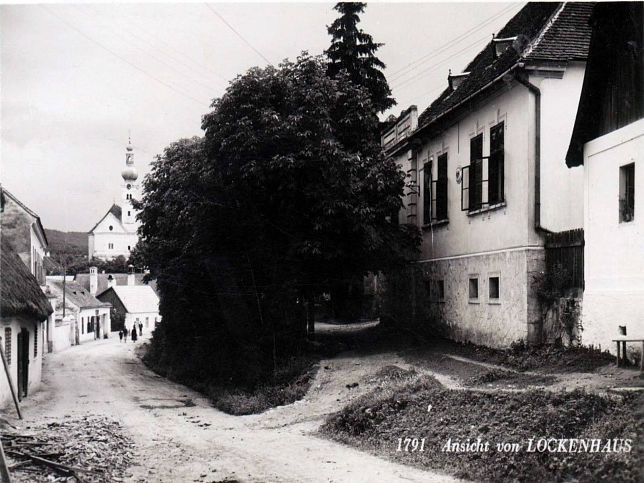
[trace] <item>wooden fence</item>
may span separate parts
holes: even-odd
[[[555,271],[559,271],[563,270],[567,276],[566,286],[561,288],[584,288],[584,233],[583,229],[576,229],[572,230],[548,234],[546,238],[545,252],[546,266],[547,273],[551,274]]]

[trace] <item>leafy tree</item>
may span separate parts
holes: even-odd
[[[331,44],[326,53],[329,59],[328,74],[333,78],[345,69],[348,73],[351,81],[358,85],[365,87],[369,92],[373,105],[377,112],[383,112],[397,103],[391,96],[391,91],[382,70],[386,65],[376,57],[375,53],[383,44],[374,42],[372,36],[359,29],[357,25],[360,21],[359,14],[364,11],[367,3],[353,2],[340,2],[333,8],[341,14],[327,29],[332,38]]]
[[[393,161],[384,157],[372,134],[378,131],[378,122],[367,90],[351,82],[344,72],[330,79],[324,60],[304,54],[295,62],[286,61],[278,67],[254,68],[231,83],[223,97],[213,102],[212,111],[203,117],[204,138],[177,141],[165,150],[144,182],[144,196],[140,205],[141,239],[132,258],[145,263],[157,278],[163,321],[154,336],[153,355],[159,363],[193,376],[209,371],[209,378],[242,377],[248,384],[273,371],[278,358],[296,349],[305,332],[304,306],[311,307],[311,300],[337,283],[404,262],[419,243],[417,232],[391,223],[387,217],[399,209],[405,177]]]

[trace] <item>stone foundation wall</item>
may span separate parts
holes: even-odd
[[[530,342],[541,335],[540,321],[541,317],[537,298],[532,286],[532,275],[544,268],[544,250],[527,248],[510,250],[488,254],[450,258],[421,262],[422,271],[428,283],[428,287],[436,286],[436,281],[443,281],[444,297],[441,301],[435,292],[424,294],[435,308],[435,312],[448,337],[458,341],[466,341],[498,348],[508,347],[514,341],[525,340]],[[499,299],[490,298],[490,277],[499,277]],[[478,299],[470,298],[470,278],[478,279]]]

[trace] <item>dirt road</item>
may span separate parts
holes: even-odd
[[[68,415],[77,416],[88,414],[107,415],[120,421],[137,446],[134,456],[138,464],[128,471],[130,481],[186,482],[234,480],[247,481],[332,481],[336,482],[353,481],[408,481],[441,482],[454,481],[449,476],[395,464],[318,437],[314,434],[326,414],[338,408],[349,398],[366,390],[364,383],[349,395],[343,383],[354,372],[356,378],[363,378],[364,366],[376,371],[379,366],[399,362],[395,353],[362,357],[358,363],[352,358],[337,358],[323,363],[310,392],[304,400],[258,415],[238,417],[226,415],[213,408],[205,398],[193,391],[160,377],[146,368],[135,355],[133,343],[124,344],[113,338],[73,347],[61,353],[48,355],[45,364],[42,389],[24,401],[23,410],[26,419],[18,425],[27,426],[32,422],[59,420]]]

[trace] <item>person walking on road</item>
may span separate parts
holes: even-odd
[[[121,330],[119,330],[119,338],[122,343],[123,340],[123,331]]]
[[[138,335],[142,335],[142,332],[143,326],[142,322],[139,322],[139,330]]]
[[[127,342],[128,335],[128,331],[127,327],[124,327],[123,331],[124,335],[124,341]]]
[[[136,326],[134,325],[131,331],[131,336],[132,342],[136,342],[137,338],[137,333]]]

